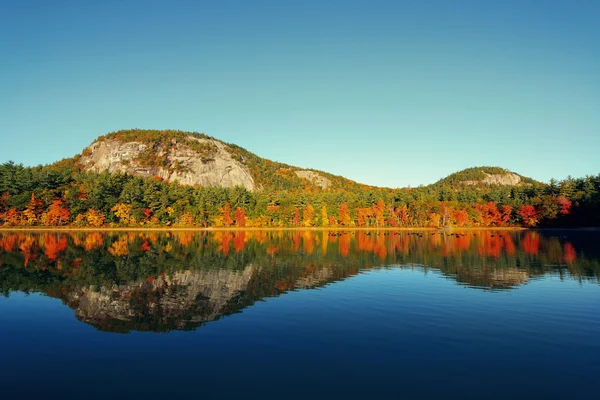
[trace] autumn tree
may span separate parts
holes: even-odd
[[[385,224],[385,216],[384,218],[385,210],[385,205],[384,201],[381,199],[374,205],[373,206],[373,212],[375,216],[376,224],[377,227],[383,227]]]
[[[49,225],[64,225],[69,222],[70,214],[69,210],[64,206],[62,199],[56,198],[52,202],[48,209],[46,216],[46,223]]]
[[[135,224],[136,220],[135,218],[131,216],[131,208],[132,208],[131,204],[118,203],[110,209],[119,220],[119,222],[125,225],[131,225]]]
[[[233,224],[233,220],[231,216],[231,207],[229,202],[226,202],[225,206],[221,208],[220,209],[221,214],[224,226],[229,227]]]
[[[350,226],[352,225],[352,221],[350,215],[348,204],[347,202],[344,202],[339,205],[338,210],[338,217],[340,225],[345,226]]]
[[[190,212],[184,212],[180,217],[178,223],[178,225],[187,226],[192,226],[194,225],[194,221],[193,217]]]
[[[325,227],[329,226],[329,219],[327,211],[327,207],[324,203],[321,208],[321,226]]]
[[[87,222],[90,226],[97,227],[101,227],[106,221],[106,217],[104,213],[93,209],[89,209],[87,212],[85,217]]]
[[[525,205],[520,208],[520,209],[518,213],[522,218],[524,223],[529,226],[536,226],[538,223],[538,214],[534,207],[531,205]]]
[[[572,203],[569,199],[564,196],[559,196],[557,200],[560,208],[560,214],[563,215],[569,215],[571,211]]]
[[[462,209],[457,209],[459,210],[453,210],[452,213],[452,218],[457,226],[462,227],[466,226],[469,222],[469,216],[466,210]]]
[[[501,218],[501,214],[497,207],[496,203],[492,201],[487,202],[489,203],[483,204],[476,204],[475,208],[481,212],[481,216],[484,226],[496,226],[500,225],[502,220]]]
[[[512,207],[508,205],[503,205],[501,208],[501,226],[505,226],[509,225],[511,219],[512,213]]]
[[[237,207],[235,211],[235,216],[234,214],[235,220],[235,225],[238,227],[245,227],[246,225],[246,212],[244,208],[238,207]]]
[[[22,213],[26,223],[32,225],[39,221],[39,218],[41,213],[41,209],[43,202],[35,197],[35,195],[32,191],[30,201],[26,209]]]
[[[307,227],[313,226],[314,209],[312,205],[308,204],[304,210],[303,215],[303,225]]]

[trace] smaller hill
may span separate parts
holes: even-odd
[[[498,167],[482,166],[478,167],[468,168],[450,175],[436,182],[434,186],[448,185],[452,186],[471,185],[488,185],[511,186],[518,186],[531,185],[537,183],[535,180],[515,173],[509,170]]]

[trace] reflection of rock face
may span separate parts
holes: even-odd
[[[306,289],[316,287],[322,285],[323,283],[334,279],[332,270],[326,268],[322,268],[317,270],[298,279],[295,284],[295,288],[300,289]]]
[[[121,142],[117,140],[107,139],[95,142],[87,148],[80,161],[86,171],[101,172],[107,170],[112,173],[119,172],[149,177],[156,176],[170,182],[177,180],[180,184],[191,185],[226,187],[242,186],[250,190],[255,190],[255,185],[248,168],[232,158],[225,148],[224,144],[216,140],[194,138],[190,136],[188,139],[197,141],[211,147],[215,150],[204,156],[183,145],[178,146],[173,150],[166,152],[160,149],[153,149],[152,152],[165,159],[167,166],[163,167],[149,167],[141,165],[136,159],[147,150],[147,145],[139,142]],[[176,165],[182,166],[178,171]]]
[[[527,283],[529,279],[527,272],[516,268],[498,269],[476,268],[471,268],[467,270],[463,270],[451,275],[453,275],[457,281],[474,287],[488,288],[493,289],[506,289],[518,286]]]
[[[79,292],[70,293],[67,300],[70,306],[75,308],[77,317],[81,320],[91,324],[102,330],[126,332],[132,330],[167,331],[173,329],[192,329],[199,326],[204,322],[214,320],[232,308],[232,302],[244,292],[255,268],[248,266],[243,272],[226,270],[212,271],[183,271],[174,273],[171,277],[161,276],[153,280],[140,281],[123,285],[108,287],[102,287],[97,292],[90,287],[84,288]]]
[[[222,316],[238,312],[258,300],[247,292],[249,282],[255,277],[259,283],[263,278],[260,274],[260,270],[250,265],[242,271],[221,270],[215,271],[179,271],[170,276],[164,276],[126,284],[99,288],[85,287],[67,294],[67,302],[70,307],[74,308],[78,319],[104,331],[127,332],[132,330],[164,332],[171,330],[188,330],[196,328],[206,322],[217,320]],[[333,270],[326,268],[320,268],[307,273],[286,289],[307,289],[317,287],[341,278],[335,276]],[[274,286],[264,292],[263,296],[279,295],[282,290]]]

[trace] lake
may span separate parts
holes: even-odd
[[[88,232],[0,232],[0,352],[4,369],[0,377],[3,398],[64,397],[330,398],[586,398],[597,397],[600,366],[600,231],[332,231]]]

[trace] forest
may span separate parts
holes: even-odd
[[[126,227],[152,226],[161,227],[369,227],[375,228],[394,227],[577,227],[600,226],[600,174],[541,183],[524,177],[522,185],[508,186],[481,183],[481,168],[471,168],[451,175],[432,185],[410,188],[390,189],[362,185],[343,178],[327,174],[333,185],[328,189],[316,188],[294,174],[287,177],[280,172],[293,167],[263,159],[235,145],[227,144],[234,157],[242,158],[262,188],[253,192],[241,187],[232,188],[189,186],[166,182],[158,177],[152,178],[105,172],[97,173],[83,171],[78,164],[78,156],[45,166],[28,167],[10,162],[0,165],[0,226],[10,227],[21,226]],[[140,136],[138,131],[126,131],[105,136],[127,141]],[[151,131],[145,136],[148,141],[156,140],[165,142],[159,131]],[[202,156],[210,158],[210,146],[195,145]],[[480,181],[475,184],[464,184],[467,180]],[[157,162],[149,157],[145,162]]]

